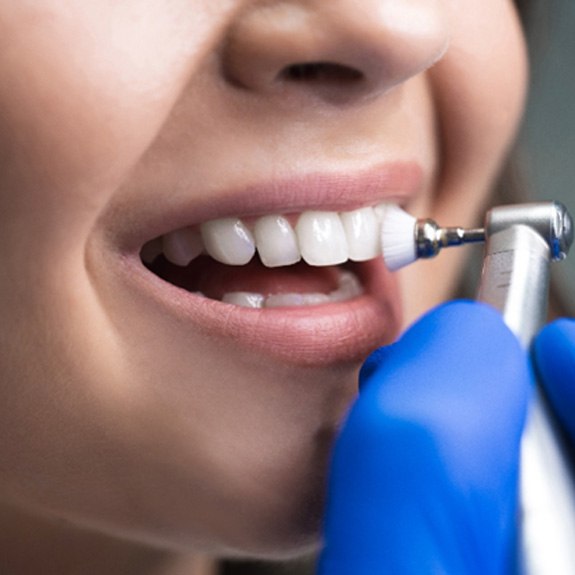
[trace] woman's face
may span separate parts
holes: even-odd
[[[451,294],[461,258],[457,253],[405,270],[399,280],[377,260],[338,266],[337,234],[329,240],[331,249],[315,245],[316,232],[343,220],[313,212],[348,212],[390,201],[446,224],[469,225],[478,217],[517,126],[525,88],[525,54],[516,14],[509,0],[148,0],[100,1],[23,0],[0,3],[0,355],[3,391],[0,412],[0,487],[5,501],[127,538],[219,553],[290,554],[311,545],[317,532],[329,449],[337,426],[355,393],[357,370],[369,351],[394,339],[403,323]],[[265,267],[255,258],[245,267],[251,248],[238,222],[203,225],[203,248],[210,254],[195,258],[187,268],[169,262],[193,255],[201,223],[237,217],[256,237],[259,253],[276,267]],[[281,215],[296,225],[298,240],[308,262],[286,267],[290,233],[265,215]],[[246,291],[280,306],[257,309],[222,302]],[[145,267],[140,252],[148,259],[163,237],[165,255]],[[356,214],[363,234],[375,212],[368,209]]]

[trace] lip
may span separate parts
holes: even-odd
[[[356,264],[356,271],[361,278],[365,291],[362,296],[345,302],[304,307],[261,309],[250,309],[224,303],[191,293],[165,281],[131,258],[123,258],[120,273],[129,285],[130,292],[143,297],[147,309],[156,308],[163,316],[180,324],[184,322],[198,333],[230,342],[246,351],[294,365],[319,367],[346,362],[362,361],[374,349],[395,339],[399,331],[402,319],[398,286],[396,281],[381,259]]]
[[[259,184],[228,193],[218,193],[211,202],[194,202],[192,198],[164,212],[137,219],[138,226],[126,225],[128,232],[119,243],[116,237],[117,273],[133,295],[138,293],[147,308],[153,308],[169,321],[183,322],[196,332],[221,341],[226,341],[241,349],[289,364],[322,366],[361,361],[375,348],[395,340],[401,325],[401,307],[397,280],[387,269],[381,258],[353,265],[365,289],[364,295],[348,301],[300,308],[250,309],[224,303],[191,293],[162,279],[146,268],[140,260],[139,251],[146,241],[182,227],[229,215],[254,216],[272,213],[295,213],[312,209],[342,211],[390,200],[404,205],[418,194],[423,184],[423,170],[416,162],[398,162],[355,174],[312,174],[293,179]]]
[[[120,236],[112,239],[112,243],[119,247],[124,254],[138,252],[147,241],[184,227],[191,226],[214,219],[231,216],[246,217],[255,217],[272,213],[287,214],[316,209],[335,211],[346,211],[386,201],[395,202],[403,206],[421,192],[425,180],[423,168],[416,161],[403,161],[379,165],[363,171],[352,173],[312,173],[301,176],[258,183],[233,190],[218,191],[209,202],[204,201],[200,203],[192,197],[167,206],[158,211],[157,204],[142,213],[123,213]]]

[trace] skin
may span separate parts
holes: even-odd
[[[293,556],[314,547],[317,537],[327,459],[334,432],[355,393],[357,371],[368,349],[322,361],[292,362],[276,354],[256,353],[237,341],[148,307],[116,268],[125,238],[147,224],[149,214],[185,203],[197,211],[234,190],[267,181],[316,173],[358,173],[382,162],[416,159],[423,171],[422,189],[406,203],[411,212],[449,224],[472,225],[479,218],[513,137],[523,108],[527,60],[514,6],[506,0],[364,1],[324,0],[185,0],[111,1],[24,0],[0,2],[0,246],[3,269],[0,279],[2,402],[0,406],[0,507],[5,525],[0,540],[11,573],[31,573],[40,566],[48,573],[209,573],[199,555]],[[405,324],[452,293],[463,256],[459,251],[431,263],[418,263],[400,273],[402,319],[392,279],[386,341]],[[340,64],[363,78],[276,79],[289,65],[321,61]]]

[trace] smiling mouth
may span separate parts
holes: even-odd
[[[344,212],[306,211],[298,215],[267,215],[257,218],[226,218],[208,221],[200,225],[180,228],[146,243],[139,254],[147,268],[162,279],[193,294],[237,306],[257,309],[312,306],[346,302],[364,294],[360,262],[376,259],[381,253],[381,220],[389,202]]]

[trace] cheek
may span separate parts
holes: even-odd
[[[0,213],[18,217],[41,207],[47,227],[55,224],[77,226],[80,218],[93,218],[160,128],[177,95],[198,64],[202,53],[210,47],[218,19],[223,17],[226,9],[209,10],[208,2],[196,2],[193,11],[186,0],[151,0],[143,3],[135,0],[73,3],[45,0],[41,2],[0,3],[0,162],[10,168],[0,172]]]
[[[430,70],[428,78],[434,110],[438,140],[438,173],[434,188],[413,210],[418,215],[433,218],[443,225],[457,225],[469,227],[479,225],[496,178],[501,169],[515,134],[523,109],[527,78],[527,61],[524,41],[515,10],[509,0],[453,0],[452,5],[453,33],[448,51],[442,60]],[[471,253],[462,248],[449,251],[430,261],[419,262],[401,271],[400,276],[406,307],[405,319],[408,324],[426,310],[452,296],[460,278],[462,266]]]
[[[453,34],[449,50],[444,59],[432,71],[431,77],[438,114],[438,123],[442,148],[442,180],[434,210],[439,217],[458,218],[458,224],[466,224],[473,220],[476,211],[483,205],[515,134],[523,109],[527,78],[527,61],[524,40],[515,9],[509,0],[461,0],[453,10]],[[468,187],[460,185],[467,181]]]

